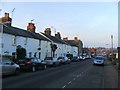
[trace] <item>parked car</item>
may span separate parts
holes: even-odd
[[[23,70],[28,70],[33,72],[39,69],[46,69],[46,62],[44,62],[44,60],[39,59],[35,57],[30,58],[21,59],[17,62],[20,66],[22,71]]]
[[[86,59],[91,59],[91,56],[90,55],[86,55]]]
[[[94,59],[94,65],[104,65],[105,60],[104,59],[102,56],[96,56]]]
[[[78,56],[72,56],[74,57],[70,60],[73,62],[78,62],[79,60]]]
[[[60,63],[63,64],[70,64],[70,59],[69,59],[66,57],[58,57],[58,60],[60,60]]]
[[[62,64],[59,62],[61,61],[56,58],[52,57],[47,57],[44,59],[48,67],[49,66],[54,66]]]
[[[2,76],[7,75],[13,74],[18,75],[20,72],[20,66],[12,61],[8,58],[0,58],[0,74],[4,75]]]

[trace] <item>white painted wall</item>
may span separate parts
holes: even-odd
[[[51,45],[50,47],[51,42],[47,41],[41,41],[41,59],[43,59],[43,61],[46,56],[50,57],[51,55]]]
[[[14,35],[6,34],[4,32],[3,37],[2,41],[3,39],[3,44],[2,53],[5,54],[7,53],[4,52],[9,52],[8,54],[11,55],[12,55],[13,52],[16,52],[16,46],[20,45],[24,48],[26,49],[27,54],[26,54],[28,58],[30,55],[30,51],[31,53],[31,57],[34,57],[35,52],[37,55],[35,56],[39,57],[39,52],[40,54],[40,58],[43,59],[47,56],[51,56],[51,45],[50,47],[51,42],[42,40],[41,41],[39,46],[39,40],[37,39],[31,38],[27,38],[27,42],[26,39],[26,37],[18,36],[16,36],[16,43],[17,44],[13,45],[13,39]],[[62,44],[56,43],[52,43],[55,44],[56,44],[58,48],[57,49],[55,53],[56,57],[63,56],[67,56],[65,55],[69,52],[71,54],[73,54],[73,56],[77,56],[78,54],[78,48],[73,46]],[[38,50],[38,48],[41,48],[41,50]]]
[[[30,57],[29,53],[31,52],[31,57],[34,57],[34,54],[37,53],[38,50],[37,50],[39,47],[39,40],[31,38],[28,38],[27,40],[27,44],[25,48],[27,53],[27,57]]]
[[[12,55],[13,52],[16,52],[16,46],[12,44],[14,43],[12,41],[13,37],[12,39],[13,35],[7,34],[2,34],[2,41],[3,45],[2,52],[3,55],[6,54]],[[4,53],[7,52],[9,53]]]

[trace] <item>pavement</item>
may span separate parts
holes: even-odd
[[[118,83],[119,81],[119,77],[118,79],[119,74],[117,65],[113,65],[110,61],[106,61],[106,64],[104,70],[105,74],[104,72],[104,81],[105,85],[104,83],[104,88],[116,88],[120,89],[120,84]]]

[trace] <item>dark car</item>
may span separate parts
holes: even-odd
[[[20,66],[22,70],[28,70],[33,72],[39,69],[46,69],[46,63],[44,62],[45,61],[34,57],[31,58],[28,58],[22,59],[17,62]]]
[[[78,62],[79,60],[80,59],[76,56],[75,56],[70,60],[73,62]]]
[[[20,69],[19,65],[15,63],[8,58],[1,58],[0,56],[0,74],[4,75],[2,76],[7,75],[14,74],[18,75],[20,73]]]

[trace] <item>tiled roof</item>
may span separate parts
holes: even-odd
[[[16,36],[20,36],[32,38],[42,40],[49,41],[49,40],[38,33],[31,32],[26,30],[15,27],[11,26],[8,26],[4,25],[3,28],[3,33],[11,34]]]
[[[69,45],[73,46],[77,46],[76,47],[78,46],[74,43],[74,40],[65,40],[65,43],[66,41]]]
[[[48,35],[47,35],[44,33],[42,33],[42,34],[52,40],[53,42],[63,44],[68,44],[66,42],[61,39],[58,38],[54,36]]]

